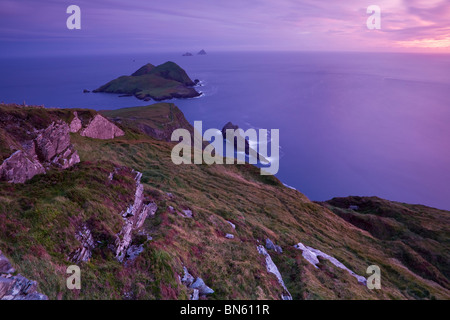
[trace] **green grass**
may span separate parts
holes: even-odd
[[[54,299],[121,299],[126,296],[135,299],[187,299],[189,291],[177,281],[184,264],[194,276],[200,277],[216,292],[208,299],[280,299],[281,289],[274,276],[266,271],[263,257],[255,248],[268,237],[284,249],[282,255],[269,252],[280,270],[286,285],[295,299],[448,299],[450,295],[444,284],[423,275],[423,270],[411,267],[418,258],[414,253],[421,245],[440,254],[448,250],[448,243],[436,244],[433,239],[441,239],[448,227],[434,224],[432,216],[447,214],[423,207],[414,211],[423,218],[424,227],[403,218],[396,203],[383,202],[380,211],[375,207],[361,213],[362,217],[383,216],[384,221],[403,237],[411,232],[422,237],[432,234],[430,242],[412,241],[403,253],[411,256],[400,259],[391,242],[358,228],[324,206],[311,202],[300,192],[284,187],[275,177],[259,176],[259,169],[250,165],[174,165],[169,156],[174,143],[153,139],[139,130],[139,124],[166,129],[183,121],[178,110],[172,104],[157,104],[152,106],[124,109],[102,113],[111,118],[121,118],[125,136],[111,140],[95,140],[72,133],[71,138],[82,162],[71,169],[40,175],[21,185],[11,185],[0,181],[0,248],[11,260],[18,271],[39,282],[39,289]],[[119,215],[133,200],[134,182],[131,172],[124,170],[114,176],[113,184],[107,181],[108,174],[121,165],[143,172],[146,199],[155,201],[159,208],[154,218],[147,219],[143,227],[154,239],[144,244],[144,251],[132,264],[124,265],[116,261],[110,248],[123,222]],[[92,227],[94,239],[100,242],[89,263],[82,264],[82,290],[76,293],[64,288],[67,255],[79,246],[74,233],[82,222]],[[318,249],[335,257],[356,273],[364,276],[367,265],[378,264],[382,271],[382,290],[368,290],[347,273],[324,261],[319,270],[310,265],[292,245],[300,242]],[[195,214],[193,219],[184,218],[177,214],[168,212],[168,205],[179,211],[189,208]],[[430,261],[441,276],[447,278],[441,263]],[[236,238],[231,240],[224,237],[226,233],[233,233]],[[134,242],[141,244],[144,240],[136,234]],[[232,229],[227,220],[236,224],[236,230]],[[62,109],[62,115],[71,115]]]

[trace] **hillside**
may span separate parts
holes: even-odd
[[[151,64],[144,65],[130,76],[122,76],[92,91],[95,92],[101,92],[133,95],[139,99],[147,101],[151,99],[158,101],[176,98],[192,98],[201,95],[193,87],[196,83],[190,79],[185,70],[173,62],[169,61],[156,67]]]
[[[172,128],[192,128],[174,104],[158,103],[149,106],[102,112],[82,109],[53,109],[0,105],[0,163],[6,173],[15,167],[25,181],[0,181],[0,249],[18,273],[37,282],[38,290],[52,299],[365,299],[449,299],[448,270],[448,212],[430,208],[405,205],[378,199],[366,207],[362,200],[352,199],[347,202],[334,200],[327,203],[315,203],[299,192],[286,187],[276,177],[259,175],[259,169],[250,165],[174,165],[169,155],[175,143],[169,141]],[[27,159],[43,165],[43,172],[22,173],[9,158],[18,151]],[[82,273],[82,290],[66,290],[66,267],[78,263]],[[382,290],[369,290],[364,284],[367,266],[374,264],[381,268]],[[46,158],[36,151],[36,158],[24,145],[38,146],[43,132],[49,133],[43,150],[56,150]],[[80,158],[65,166],[56,164],[67,158],[67,147]],[[307,253],[322,251],[314,265]],[[349,205],[358,205],[362,211],[350,212]],[[336,259],[349,270],[342,269],[328,256]],[[64,146],[52,148],[60,141],[65,141]],[[61,130],[53,130],[56,123]]]

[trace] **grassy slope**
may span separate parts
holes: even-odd
[[[43,176],[37,176],[23,185],[0,184],[0,245],[5,254],[9,255],[19,271],[40,284],[40,289],[51,298],[122,298],[126,291],[134,298],[187,298],[186,289],[177,282],[176,274],[180,274],[184,263],[195,276],[201,276],[216,292],[209,299],[266,298],[280,298],[281,291],[274,276],[267,273],[262,256],[257,253],[256,245],[267,237],[283,247],[283,254],[270,253],[294,299],[330,299],[450,298],[449,291],[440,285],[413,272],[386,248],[385,242],[358,228],[322,206],[311,202],[303,194],[283,186],[276,178],[260,176],[257,168],[247,165],[174,165],[169,156],[173,144],[155,139],[127,127],[125,122],[122,126],[126,133],[124,137],[103,141],[72,135],[72,140],[81,157],[82,163],[64,172],[53,172]],[[144,227],[154,238],[146,243],[144,252],[129,267],[117,263],[108,248],[120,228],[119,214],[131,200],[134,191],[131,176],[120,176],[113,186],[108,184],[107,177],[114,167],[124,165],[142,172],[146,194],[157,202],[159,208],[155,218],[147,220]],[[74,235],[77,225],[86,221],[95,229],[94,238],[101,243],[94,253],[90,262],[82,265],[83,285],[81,292],[70,292],[65,289],[65,266],[69,264],[65,258],[78,245]],[[308,263],[293,246],[299,241],[334,256],[358,274],[365,275],[366,266],[377,263],[382,269],[382,290],[372,291],[358,284],[354,278],[324,262],[319,271]],[[117,111],[138,118],[144,113],[148,122],[154,109],[157,114],[171,105],[160,105]],[[194,219],[187,219],[167,211],[169,205],[178,210],[189,208],[194,212]],[[227,233],[235,234],[235,239],[229,240],[223,236]],[[233,222],[237,227],[234,231],[225,220]],[[174,197],[167,197],[167,192],[173,193]]]
[[[450,257],[450,243],[448,227],[450,223],[450,217],[449,212],[418,205],[413,205],[389,201],[375,197],[349,197],[345,198],[335,198],[323,204],[347,221],[360,228],[366,230],[376,238],[382,241],[390,254],[398,257],[403,264],[422,277],[431,279],[450,290],[450,269],[449,265]],[[349,205],[358,205],[358,210],[349,210]]]

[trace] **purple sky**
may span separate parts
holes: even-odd
[[[208,51],[261,50],[391,51],[450,52],[450,0],[347,0],[343,1],[323,0],[216,0],[125,0],[0,0],[0,43],[2,55],[83,53],[171,51],[197,51],[203,48]],[[67,30],[66,25],[66,8],[72,4],[80,6],[82,15],[82,30]],[[367,30],[366,23],[368,16],[366,10],[369,5],[379,5],[382,11],[381,30]]]

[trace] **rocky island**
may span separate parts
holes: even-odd
[[[150,63],[145,65],[129,76],[123,76],[111,81],[92,92],[100,92],[113,93],[127,95],[133,95],[137,98],[146,101],[153,100],[158,101],[176,98],[193,98],[201,95],[193,87],[199,81],[192,81],[184,70],[174,62],[169,61],[156,67]]]

